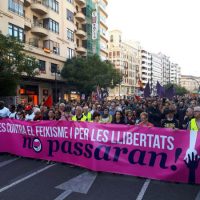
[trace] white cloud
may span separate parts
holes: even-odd
[[[118,29],[122,30],[124,39],[131,39],[140,41],[143,47],[155,53],[160,51],[171,57],[171,61],[178,63],[182,69],[182,74],[191,74],[200,76],[200,38],[200,21],[199,23],[200,15],[199,9],[200,7],[200,0],[127,0],[109,0],[108,13],[109,15],[108,20],[109,30]]]

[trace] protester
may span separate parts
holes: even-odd
[[[175,111],[170,109],[166,109],[165,112],[165,117],[162,121],[161,123],[161,127],[168,128],[174,128],[172,129],[176,128],[179,128],[179,124],[178,122],[174,117]]]
[[[33,121],[38,121],[42,120],[42,116],[41,112],[39,108],[34,108],[34,113],[35,117],[34,117]]]
[[[16,106],[12,105],[9,106],[10,110],[4,106],[4,102],[0,101],[0,118],[9,118],[7,117],[23,120],[25,119],[29,121],[38,120],[44,120],[85,121],[91,121],[92,115],[97,111],[100,115],[100,123],[113,123],[118,124],[137,125],[144,121],[142,121],[140,114],[146,111],[148,115],[148,122],[152,124],[156,127],[167,127],[185,129],[189,129],[189,123],[193,117],[193,108],[200,105],[200,97],[187,97],[189,96],[181,97],[178,96],[171,99],[154,97],[144,98],[132,97],[134,98],[126,100],[124,99],[119,100],[115,99],[111,100],[93,101],[90,99],[87,101],[83,101],[79,102],[75,100],[63,103],[57,104],[51,107],[51,109],[45,106],[40,106],[40,112],[36,113],[33,112],[33,108],[29,105],[24,105],[26,106],[20,104]]]
[[[113,117],[112,124],[125,124],[123,112],[122,114],[122,111],[116,111]]]
[[[112,121],[112,115],[109,114],[109,109],[106,107],[105,106],[103,113],[100,117],[100,118],[101,123],[111,123]]]
[[[194,109],[194,118],[192,119],[191,120],[188,126],[188,129],[191,130],[197,131],[200,130],[200,106],[195,106]]]
[[[135,123],[135,119],[133,115],[133,112],[130,110],[126,110],[128,111],[124,114],[126,114],[125,117],[125,124],[132,125],[136,124]]]
[[[100,113],[96,111],[95,111],[92,117],[93,122],[99,123],[100,121]]]
[[[6,107],[5,106],[4,101],[0,101],[0,119],[3,118],[8,118],[10,113],[9,109]]]
[[[189,124],[191,120],[194,116],[194,111],[192,107],[188,107],[190,108],[187,108],[183,123],[182,124],[182,128],[184,129],[188,129],[189,128]]]
[[[72,121],[86,121],[87,120],[86,116],[83,115],[83,110],[81,106],[77,106],[76,109],[75,114],[72,118]]]
[[[140,115],[140,121],[142,121],[138,124],[141,126],[146,127],[153,127],[154,125],[148,121],[148,113],[144,112],[143,111]]]
[[[33,121],[35,116],[35,115],[31,106],[29,105],[28,104],[25,108],[26,115],[25,118],[26,121]]]
[[[92,115],[89,111],[89,110],[88,106],[84,106],[83,109],[83,114],[86,118],[86,121],[90,122],[92,119]]]
[[[49,121],[55,120],[55,113],[53,109],[50,109],[48,113],[48,120],[51,120]]]
[[[161,117],[161,113],[159,109],[157,101],[153,101],[152,105],[150,104],[147,110],[147,112],[149,116],[149,123],[150,121],[153,125],[154,123],[154,126],[159,127],[162,125],[160,123],[161,119],[160,121]]]
[[[16,108],[15,105],[10,105],[9,112],[10,110],[9,117],[11,119],[18,119],[17,116]]]
[[[55,113],[55,120],[60,120],[61,118],[61,112],[58,110],[56,110]]]

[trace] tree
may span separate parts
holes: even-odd
[[[100,57],[97,55],[92,55],[94,56],[89,56],[85,58],[80,57],[74,58],[67,60],[61,72],[62,77],[65,78],[67,83],[69,87],[74,88],[80,92],[84,93],[87,95],[91,94],[91,92],[95,90],[97,86],[100,86],[101,88],[114,87],[122,81],[122,77],[119,71],[115,69],[114,65],[111,62],[107,61],[101,61]]]
[[[174,86],[176,95],[178,95],[182,96],[188,93],[188,92],[186,88],[176,84],[172,84],[170,83],[166,85],[164,85],[165,89],[168,89],[169,88],[173,85]]]
[[[22,76],[27,76],[32,77],[38,74],[37,70],[36,70],[39,66],[38,62],[34,57],[26,55],[23,51],[24,51],[24,48],[23,43],[16,39],[12,37],[8,37],[1,34],[0,35],[0,92],[1,90],[0,96],[5,96],[14,95],[16,90],[17,85],[20,80]]]

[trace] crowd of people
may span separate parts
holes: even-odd
[[[155,97],[144,99],[137,99],[135,98],[127,100],[123,99],[119,100],[115,99],[114,100],[94,101],[86,101],[80,102],[74,101],[56,104],[49,108],[43,105],[39,106],[25,105],[9,105],[7,109],[4,102],[0,100],[0,118],[9,118],[28,121],[49,120],[83,121],[101,123],[108,123],[130,125],[137,125],[151,127],[159,127],[179,129],[190,129],[190,122],[192,118],[200,116],[200,97],[183,97],[177,96],[171,100],[163,98]]]

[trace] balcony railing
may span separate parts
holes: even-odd
[[[36,0],[32,0],[31,7],[31,9],[35,12],[40,15],[44,15],[48,13],[48,8],[47,4],[43,1]]]

